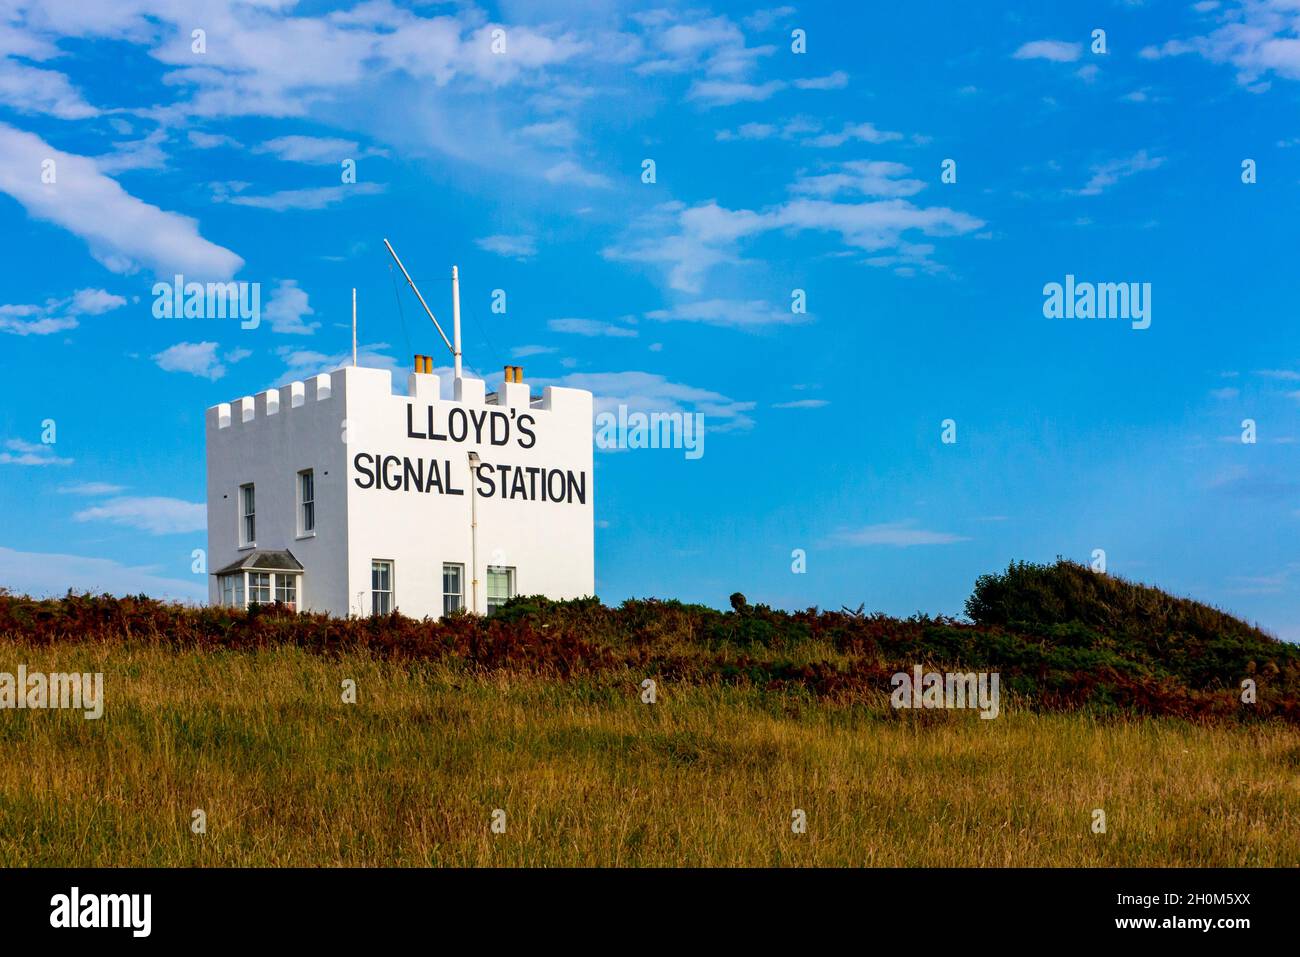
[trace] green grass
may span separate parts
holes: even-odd
[[[388,661],[361,651],[328,657],[295,648],[202,652],[144,642],[34,644],[10,639],[0,645],[0,670],[104,671],[106,715],[98,722],[60,711],[0,711],[0,863],[13,866],[655,865],[1218,866],[1300,866],[1300,733],[1287,722],[1192,724],[1173,718],[1141,719],[1032,711],[1004,699],[1002,717],[984,722],[972,713],[896,713],[880,698],[815,696],[795,686],[772,692],[737,684],[660,682],[658,704],[640,703],[640,673],[630,670],[569,677],[473,672],[454,662]],[[341,702],[342,679],[357,681],[358,703]],[[807,811],[807,834],[790,832],[794,808]],[[191,833],[191,811],[207,813],[207,834]],[[490,815],[506,810],[506,834],[490,833]],[[1090,830],[1095,807],[1108,816],[1105,835]]]

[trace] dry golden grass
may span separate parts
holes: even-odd
[[[879,704],[838,704],[741,688],[660,686],[658,704],[641,704],[637,675],[599,682],[563,682],[523,676],[471,677],[444,667],[395,665],[357,656],[333,661],[290,649],[250,653],[191,653],[139,645],[31,647],[9,641],[0,646],[0,671],[104,671],[106,715],[92,722],[75,712],[0,711],[0,864],[53,866],[632,865],[1236,866],[1300,864],[1300,734],[1284,725],[1197,727],[1169,720],[1103,721],[1080,715],[1037,715],[1008,708],[994,721],[970,713],[897,716]],[[491,834],[488,819],[495,808],[506,810],[507,833]],[[341,702],[342,679],[357,680],[358,704]],[[807,834],[790,831],[794,808],[807,811]],[[207,813],[207,834],[191,833],[191,811]],[[1093,808],[1106,812],[1107,833],[1091,833]]]

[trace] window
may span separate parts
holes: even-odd
[[[275,579],[275,600],[296,609],[297,583],[297,576],[289,574],[276,574]]]
[[[299,495],[299,535],[308,535],[313,533],[315,529],[314,490],[314,474],[312,470],[305,470],[298,473]]]
[[[443,577],[444,615],[460,611],[464,608],[464,590],[463,586],[464,568],[463,564],[455,564],[449,563],[443,565]]]
[[[244,608],[244,576],[242,572],[220,576],[221,604],[227,607]]]
[[[491,566],[487,567],[487,610],[489,615],[507,602],[514,594],[514,577],[515,571],[514,567]]]
[[[372,560],[372,613],[377,615],[390,613],[394,608],[393,595],[393,565],[392,561]]]
[[[252,483],[240,486],[241,525],[241,546],[252,546],[256,540],[255,507],[255,498],[254,485]]]
[[[248,572],[249,603],[271,604],[271,574],[266,572]]]

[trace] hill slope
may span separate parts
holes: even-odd
[[[693,684],[718,683],[871,700],[888,696],[891,675],[920,665],[940,671],[996,671],[1014,704],[1039,710],[1086,710],[1248,721],[1274,717],[1300,723],[1300,650],[1209,606],[1088,570],[1072,562],[1049,565],[1012,564],[1004,574],[981,576],[966,607],[972,623],[920,615],[905,619],[812,609],[790,613],[749,605],[738,593],[729,612],[674,601],[636,600],[611,609],[592,598],[558,603],[537,596],[517,598],[491,618],[457,615],[440,622],[415,621],[396,614],[382,618],[336,619],[266,607],[245,612],[164,604],[147,598],[76,596],[44,601],[0,593],[0,636],[39,645],[70,640],[104,642],[135,640],[186,647],[245,649],[289,645],[328,655],[363,650],[398,659],[446,662],[473,670],[503,669],[562,676],[619,672]],[[1241,691],[1245,678],[1256,682],[1258,702],[1243,705]]]

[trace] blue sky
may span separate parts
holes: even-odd
[[[1300,14],[1287,3],[1008,5],[941,4],[752,6],[579,3],[446,4],[0,0],[0,214],[5,244],[1,295],[0,582],[35,592],[89,587],[192,598],[205,594],[190,555],[204,544],[203,409],[338,365],[349,350],[349,290],[358,289],[363,362],[406,371],[413,351],[443,356],[409,293],[398,302],[382,237],[392,239],[440,315],[448,313],[447,267],[461,267],[467,365],[493,382],[506,362],[524,365],[527,379],[592,388],[601,406],[705,413],[706,455],[695,461],[672,449],[597,453],[597,591],[606,602],[651,595],[724,605],[732,590],[771,604],[958,614],[976,576],[1018,560],[1106,557],[1109,570],[1221,605],[1289,639],[1300,639],[1300,384],[1293,223],[1300,184]],[[262,323],[153,317],[151,286],[179,271],[189,279],[261,283]],[[1150,283],[1152,324],[1044,317],[1044,285],[1078,281]],[[492,290],[506,290],[507,313],[491,312]],[[791,312],[793,290],[805,290],[807,314]],[[1242,442],[1243,419],[1255,420],[1257,442]],[[943,420],[956,422],[956,443],[941,442]],[[956,161],[956,183],[941,182],[944,160]],[[806,552],[806,573],[792,572],[793,550]],[[1243,183],[1243,160],[1254,159],[1257,182]]]

